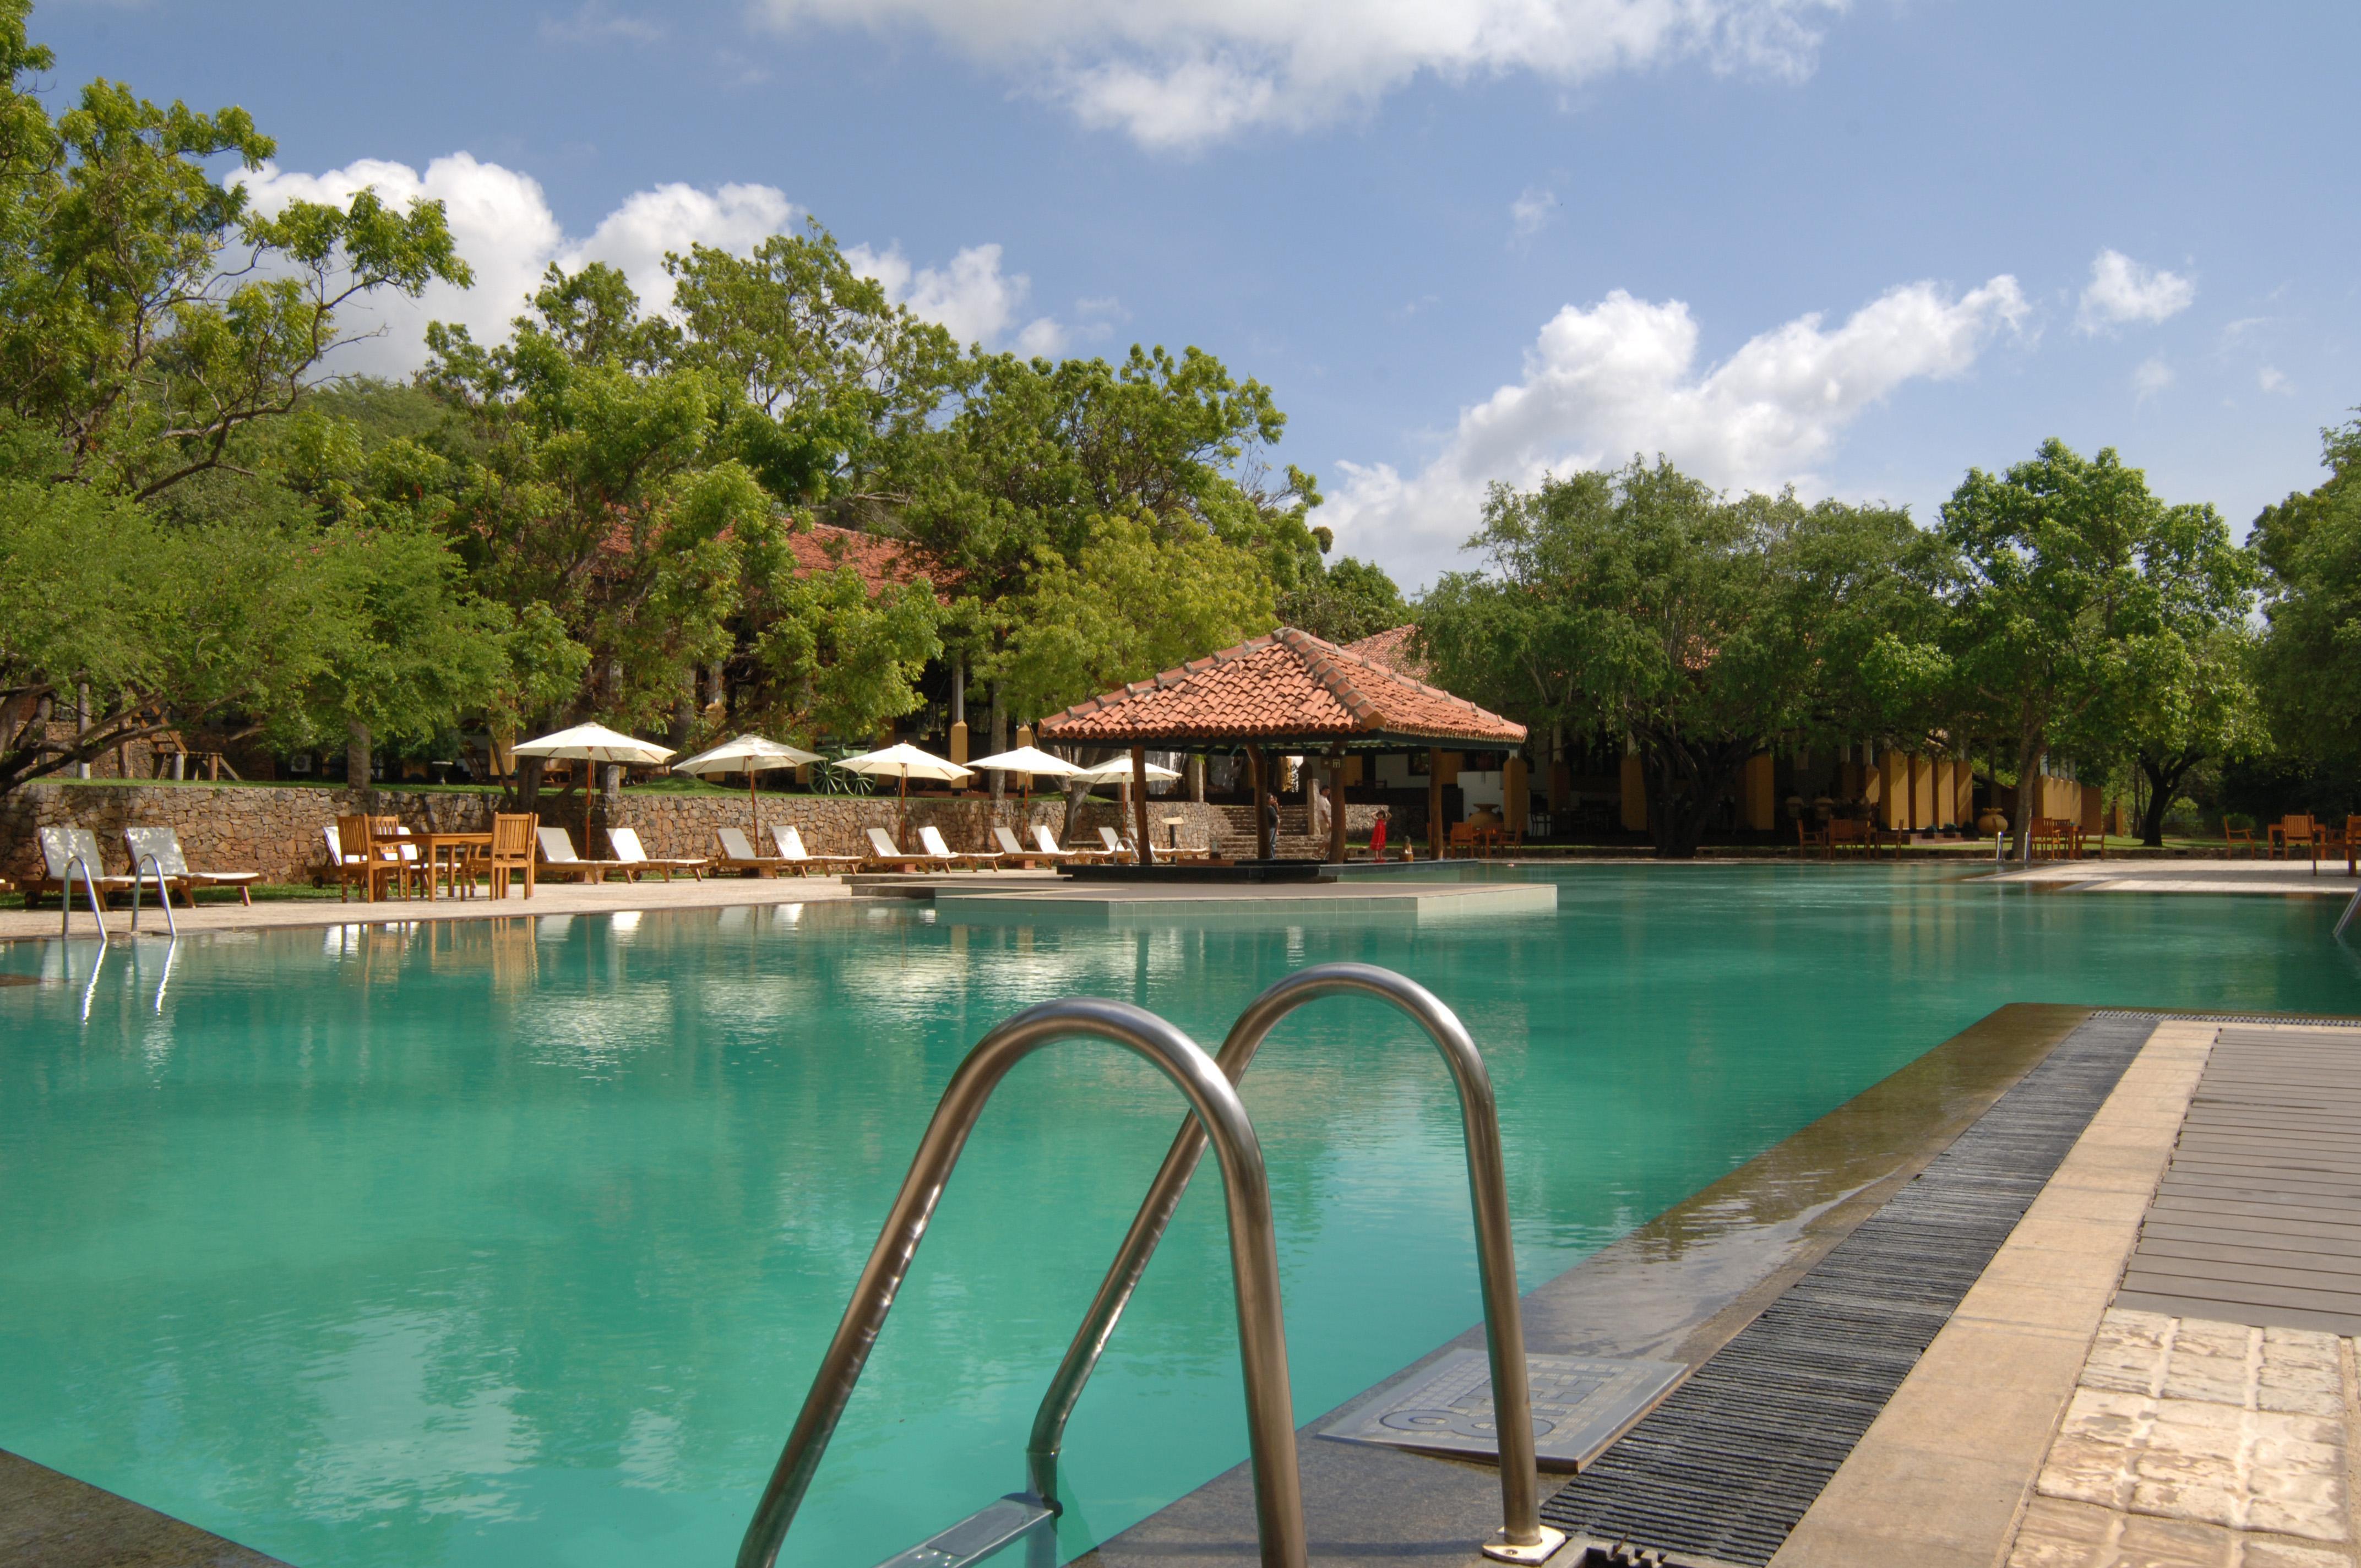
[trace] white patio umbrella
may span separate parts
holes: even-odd
[[[1134,782],[1133,763],[1127,758],[1119,758],[1089,769],[1082,770],[1073,775],[1075,781],[1094,785],[1104,784],[1121,784]],[[1149,782],[1170,782],[1183,777],[1180,772],[1151,762],[1144,764],[1144,777]]]
[[[838,760],[834,765],[866,776],[899,778],[900,782],[902,832],[907,834],[906,806],[907,784],[912,777],[953,783],[971,777],[972,770],[906,743],[899,743],[886,748]]]
[[[1029,822],[1029,797],[1031,782],[1036,775],[1071,779],[1084,771],[1077,764],[1031,746],[1025,746],[972,762],[967,765],[976,771],[1016,772],[1024,777],[1022,821]]]
[[[600,763],[654,764],[664,762],[675,754],[671,749],[619,733],[596,723],[586,723],[518,744],[512,750],[513,755],[548,759],[578,760]],[[592,794],[586,779],[584,819],[584,851],[588,851],[590,797]]]
[[[743,772],[748,777],[754,840],[759,852],[761,828],[755,774],[763,772],[799,766],[824,760],[818,754],[753,735],[741,735],[726,742],[672,763],[672,772],[701,775]]]

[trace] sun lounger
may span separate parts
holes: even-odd
[[[1103,825],[1097,830],[1104,848],[1104,854],[1110,861],[1138,861],[1140,858],[1130,841],[1118,837],[1114,828]]]
[[[43,875],[25,887],[28,908],[39,894],[55,889],[67,903],[72,894],[67,880],[78,886],[87,868],[93,885],[102,899],[111,892],[127,892],[133,887],[133,877],[106,874],[94,835],[89,829],[51,827],[38,828],[38,839],[44,863]],[[77,866],[72,863],[78,857],[83,864]]]
[[[864,860],[864,869],[882,867],[899,869],[932,867],[949,869],[944,860],[927,853],[905,853],[899,850],[884,828],[873,827],[864,830],[873,850]]]
[[[1053,861],[1070,861],[1079,864],[1097,863],[1108,858],[1104,851],[1085,848],[1069,850],[1059,847],[1046,824],[1034,824],[1032,830],[1035,843],[1040,854]]]
[[[781,858],[758,854],[743,830],[733,828],[717,828],[717,838],[722,851],[716,863],[718,869],[749,872],[766,878],[789,862]]]
[[[563,827],[543,826],[536,829],[541,859],[540,876],[572,875],[585,882],[603,882],[608,872],[627,870],[622,861],[609,860],[585,860],[576,854],[568,831]]]
[[[705,858],[652,858],[647,855],[635,828],[617,828],[607,830],[616,858],[624,867],[627,880],[636,881],[637,875],[645,871],[655,871],[668,882],[676,872],[686,872],[699,881],[709,861]]]
[[[1001,857],[995,852],[975,852],[955,851],[949,847],[939,828],[928,824],[919,828],[920,844],[928,854],[952,864],[963,862],[979,869],[995,869]]]
[[[805,847],[798,826],[774,824],[770,830],[781,859],[796,869],[798,875],[815,871],[826,874],[856,870],[862,862],[862,856],[815,855]]]
[[[1069,852],[1058,850],[1053,844],[1046,848],[1027,849],[1005,825],[995,825],[991,831],[1000,847],[1000,860],[1003,864],[1016,863],[1029,868],[1042,863],[1056,864],[1069,861],[1075,858]]]
[[[156,872],[180,884],[186,903],[193,908],[193,892],[199,888],[235,888],[245,905],[251,905],[250,887],[260,879],[260,873],[252,872],[197,872],[190,869],[174,828],[126,828],[122,833],[137,875],[146,859],[153,857]]]

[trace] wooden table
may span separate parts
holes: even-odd
[[[419,849],[428,872],[429,899],[435,897],[444,875],[449,875],[454,896],[461,896],[459,876],[471,850],[489,850],[493,836],[489,832],[431,832],[376,837],[373,843],[399,854],[401,845]],[[470,876],[466,886],[472,892],[474,879]],[[444,858],[447,851],[450,857],[446,866]]]

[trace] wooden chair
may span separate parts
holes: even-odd
[[[2262,853],[2253,827],[2234,827],[2225,820],[2223,827],[2229,856],[2233,859],[2242,845],[2251,856]]]
[[[1445,858],[1450,858],[1455,851],[1465,850],[1467,858],[1473,858],[1476,853],[1476,828],[1471,822],[1465,821],[1453,824],[1448,828],[1445,846]]]
[[[1823,824],[1815,828],[1799,817],[1795,821],[1800,857],[1808,858],[1812,850],[1817,848],[1821,851],[1823,859],[1833,860],[1833,847],[1829,824]]]
[[[2301,841],[2311,854],[2316,870],[2322,832],[2314,818],[2308,815],[2289,814],[2269,828],[2267,856],[2270,858],[2291,858],[2292,850]]]
[[[2348,877],[2361,873],[2361,815],[2347,815],[2342,835],[2342,842]]]
[[[366,896],[368,886],[367,867],[369,858],[366,849],[346,850],[347,830],[357,836],[349,841],[366,845],[366,817],[340,817],[335,822],[324,826],[323,832],[330,864],[338,880],[340,903],[345,902],[350,889],[359,885]]]
[[[516,874],[522,872],[524,898],[532,898],[535,883],[535,848],[538,826],[538,814],[495,814],[491,830],[492,841],[487,856],[491,898],[504,899]]]
[[[1860,851],[1865,858],[1875,853],[1875,843],[1871,824],[1860,818],[1833,817],[1822,830],[1831,861],[1838,848]]]

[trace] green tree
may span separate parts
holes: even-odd
[[[1955,554],[1956,574],[1941,650],[1960,720],[2005,745],[2020,784],[2014,830],[2022,855],[2034,815],[2031,786],[2046,753],[2073,750],[2102,758],[2117,748],[2143,713],[2154,726],[2158,757],[2201,740],[2218,745],[2222,732],[2201,736],[2196,716],[2207,711],[2195,685],[2224,668],[2203,656],[2251,606],[2251,565],[2210,506],[2168,506],[2150,492],[2141,471],[2125,466],[2112,448],[2086,460],[2052,438],[2031,458],[1997,476],[1972,468],[1942,510],[1941,536]]]
[[[2260,514],[2253,532],[2253,543],[2265,566],[2268,627],[2258,656],[2259,685],[2277,747],[2290,759],[2313,769],[2350,773],[2361,765],[2361,419],[2322,433],[2329,478],[2310,492],[2295,494]]]
[[[1278,612],[1282,622],[1335,643],[1349,643],[1406,623],[1412,616],[1396,584],[1380,566],[1347,556],[1323,569],[1316,565],[1300,580],[1298,586],[1279,597]]]
[[[252,170],[275,150],[241,108],[198,114],[177,103],[164,108],[104,79],[85,85],[74,108],[52,119],[25,78],[53,66],[51,52],[27,42],[28,0],[0,0],[0,405],[6,416],[0,444],[15,472],[111,485],[144,499],[229,461],[232,443],[246,426],[292,409],[339,338],[336,313],[355,296],[383,288],[414,295],[435,278],[467,284],[471,275],[455,253],[440,203],[420,202],[399,213],[365,189],[342,208],[298,201],[266,217],[254,211],[244,186],[216,178],[208,163],[226,157]]]
[[[467,437],[429,452],[396,443],[379,462],[378,485],[438,499],[476,587],[518,611],[544,605],[587,652],[581,684],[565,705],[578,716],[596,711],[621,729],[665,721],[676,711],[696,667],[728,655],[746,580],[774,574],[783,545],[774,504],[749,468],[719,454],[717,415],[724,401],[706,369],[662,362],[670,352],[664,333],[649,331],[621,275],[597,263],[581,274],[552,273],[509,344],[483,350],[459,328],[434,327],[429,380],[468,415]]]
[[[1042,715],[1264,632],[1278,624],[1270,587],[1246,549],[1202,532],[1168,533],[1140,517],[1100,519],[1073,565],[1045,550],[1016,619],[1006,664],[1008,688],[1021,710]]]
[[[1417,645],[1444,685],[1538,729],[1602,729],[1636,746],[1649,777],[1651,828],[1659,858],[1690,858],[1746,760],[1790,730],[1845,731],[1881,696],[1861,672],[1877,641],[1909,624],[1927,543],[1900,510],[1802,504],[1792,495],[1728,499],[1663,462],[1544,480],[1532,492],[1494,485],[1470,548],[1486,557],[1486,571],[1447,574],[1420,603]]]
[[[941,613],[930,581],[886,587],[873,596],[854,567],[844,565],[830,571],[787,576],[774,588],[777,609],[755,648],[755,663],[766,678],[759,711],[791,736],[817,742],[826,737],[865,743],[882,724],[913,711],[919,704],[917,684],[928,662],[942,652]],[[741,715],[755,710],[756,704],[741,701]]]

